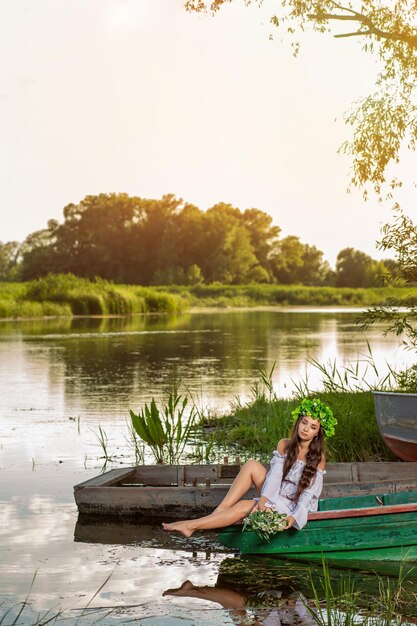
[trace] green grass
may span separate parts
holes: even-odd
[[[287,286],[258,284],[250,285],[225,285],[217,284],[189,286],[146,287],[134,285],[117,285],[99,278],[93,281],[66,274],[58,274],[25,283],[0,283],[0,318],[31,318],[49,316],[100,315],[126,315],[146,313],[176,313],[192,307],[241,307],[264,306],[372,306],[383,302],[390,297],[402,298],[405,304],[417,303],[417,288],[396,288],[390,287],[362,289],[323,287],[308,287],[300,285]]]
[[[229,415],[209,420],[208,425],[215,428],[210,437],[215,446],[220,446],[222,450],[229,450],[231,455],[238,454],[247,458],[253,456],[266,462],[280,439],[288,437],[292,426],[291,412],[300,402],[296,399],[269,398],[260,395],[246,405],[234,404]],[[379,432],[375,416],[373,394],[368,392],[331,392],[315,394],[329,405],[338,421],[335,436],[327,440],[327,460],[334,462],[389,461],[396,460],[385,444]]]
[[[69,317],[83,315],[128,315],[146,313],[174,313],[181,312],[186,307],[186,303],[180,295],[169,293],[147,287],[118,285],[99,279],[92,281],[67,274],[65,275],[49,275],[43,278],[25,283],[0,283],[0,318],[32,318],[48,316],[58,316]]]
[[[264,284],[242,285],[233,285],[211,284],[212,285],[180,286],[165,286],[156,288],[177,294],[188,300],[191,306],[242,306],[273,305],[286,306],[290,305],[305,306],[370,306],[381,303],[390,296],[404,299],[404,303],[412,304],[417,302],[417,288],[396,288],[392,287],[374,288],[346,288],[324,287],[310,287],[299,285],[274,285]]]
[[[312,590],[313,600],[303,602],[315,626],[356,626],[360,624],[364,626],[399,626],[410,622],[407,618],[414,616],[417,608],[416,595],[405,584],[414,581],[406,579],[413,576],[413,568],[407,568],[406,563],[402,564],[397,579],[378,577],[379,584],[378,594],[374,595],[367,594],[365,590],[356,585],[349,571],[341,575],[338,580],[333,580],[327,564],[323,560],[323,573],[318,586],[310,575],[310,582]]]

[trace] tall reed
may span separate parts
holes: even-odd
[[[195,406],[188,407],[188,397],[179,393],[176,383],[169,393],[166,403],[159,409],[154,398],[152,398],[150,404],[146,403],[137,413],[130,409],[129,411],[133,427],[142,441],[149,446],[158,464],[176,464],[180,461],[186,445],[190,443],[195,429],[197,412]]]
[[[312,593],[312,600],[304,602],[305,607],[314,623],[318,626],[389,626],[399,626],[403,624],[409,624],[409,618],[413,617],[417,611],[416,595],[409,591],[405,590],[404,583],[413,570],[407,569],[404,564],[401,565],[396,579],[378,576],[378,594],[370,595],[363,589],[357,588],[349,572],[340,575],[337,581],[332,580],[327,562],[323,561],[322,568],[322,575],[319,583],[315,582],[310,571],[310,585]]]

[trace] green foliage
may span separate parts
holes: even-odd
[[[115,285],[110,282],[99,279],[91,281],[68,274],[50,274],[42,278],[23,284],[4,283],[0,285],[0,317],[28,317],[90,315],[128,315],[148,312],[169,313],[177,313],[183,310],[186,304],[181,296],[160,291],[155,289]]]
[[[194,285],[204,282],[204,278],[202,274],[201,269],[198,265],[193,264],[186,270],[180,266],[171,267],[163,269],[156,270],[152,279],[152,284],[157,285]]]
[[[394,372],[393,374],[395,382],[396,391],[399,391],[407,393],[417,393],[417,364],[411,367],[399,372]]]
[[[272,224],[272,218],[258,209],[248,209],[243,212],[225,203],[218,203],[205,212],[170,195],[165,195],[160,200],[131,197],[126,194],[100,194],[84,198],[78,205],[70,204],[64,208],[64,220],[62,224],[50,219],[47,229],[29,234],[22,247],[21,277],[25,280],[41,277],[49,273],[69,273],[89,279],[96,277],[134,284],[198,284],[204,281],[220,281],[230,283],[243,283],[251,280],[270,281],[269,256],[280,229]]]
[[[358,324],[366,329],[375,323],[382,322],[385,326],[383,335],[392,334],[403,337],[403,344],[409,349],[417,351],[417,301],[411,298],[406,299],[397,294],[387,298],[384,302],[369,309],[358,318]],[[393,250],[396,255],[397,266],[395,271],[405,284],[415,285],[417,281],[417,225],[397,207],[395,220],[392,224],[386,224],[383,229],[383,237],[378,246],[384,250]]]
[[[105,430],[99,424],[98,431],[99,432],[94,432],[95,435],[101,448],[103,453],[103,457],[105,460],[105,465],[108,461],[112,460],[112,455],[109,455],[108,448],[108,436]]]
[[[335,426],[337,425],[337,421],[330,408],[319,399],[317,398],[303,398],[300,403],[292,413],[294,424],[300,416],[308,416],[319,420],[325,435],[328,438],[335,434]]]
[[[272,218],[258,209],[240,210],[228,204],[218,203],[204,212],[170,195],[154,200],[131,197],[126,194],[100,194],[96,196],[88,196],[77,205],[69,205],[64,208],[64,224],[50,219],[47,229],[30,234],[17,253],[22,260],[18,274],[24,279],[39,278],[54,274],[93,280],[98,283],[102,280],[102,289],[94,294],[80,282],[73,284],[47,285],[48,291],[58,286],[55,301],[59,294],[59,286],[66,292],[73,290],[75,298],[73,306],[77,314],[130,311],[133,305],[126,293],[114,288],[111,295],[108,280],[139,285],[178,285],[197,286],[203,283],[241,284],[260,283],[300,284],[316,286],[337,284],[341,286],[366,287],[380,284],[380,274],[388,275],[383,263],[374,261],[362,252],[347,248],[339,254],[337,276],[323,258],[323,252],[291,235],[279,240],[280,228],[272,225]],[[101,299],[102,291],[106,291],[105,299]],[[0,273],[1,269],[1,247],[0,243]]]
[[[99,279],[90,281],[69,275],[52,275],[27,283],[0,283],[0,317],[40,317],[48,315],[70,317],[77,314],[120,315],[136,314],[149,312],[177,314],[193,306],[218,306],[223,307],[238,306],[245,307],[263,305],[281,306],[294,305],[320,306],[325,305],[365,306],[381,304],[389,298],[399,297],[403,305],[417,304],[417,288],[398,288],[390,287],[365,289],[268,285],[225,285],[217,284],[207,285],[148,287],[118,285]]]
[[[313,608],[309,603],[305,603],[306,608],[310,616],[318,626],[356,626],[358,623],[358,617],[361,612],[360,601],[360,591],[355,589],[354,583],[349,574],[340,577],[336,586],[331,579],[329,570],[324,560],[323,563],[323,574],[320,581],[321,585],[321,589],[315,584],[310,573],[310,582],[313,593]],[[363,623],[361,619],[361,623],[368,624],[367,620]]]
[[[410,621],[406,618],[412,616],[416,609],[416,595],[406,589],[404,584],[411,571],[407,572],[402,565],[396,579],[378,577],[379,586],[378,593],[373,596],[366,593],[364,589],[356,588],[354,581],[349,573],[340,574],[337,580],[332,579],[331,572],[325,560],[322,561],[323,572],[318,583],[314,582],[312,572],[310,572],[310,585],[312,593],[312,602],[303,602],[313,622],[318,626],[356,626],[360,624],[364,626],[399,626]]]
[[[193,405],[187,412],[188,398],[179,394],[176,385],[173,390],[169,393],[167,402],[160,410],[153,397],[149,405],[146,402],[144,406],[137,414],[130,410],[129,411],[133,427],[139,438],[149,446],[158,464],[175,464],[179,463],[185,447],[190,442],[195,430],[197,410]]]
[[[308,285],[317,285],[328,284],[332,281],[333,277],[329,264],[323,260],[323,253],[315,247],[300,242],[299,237],[290,235],[276,243],[271,258],[272,272],[278,283],[289,284],[297,282]]]
[[[211,419],[209,423],[215,428],[212,437],[213,441],[224,450],[234,451],[247,458],[252,456],[268,461],[279,440],[288,437],[291,431],[293,422],[291,415],[300,402],[297,398],[289,399],[277,398],[262,381],[262,373],[259,381],[252,387],[252,398],[246,405],[236,402],[232,405],[230,414],[217,419]],[[299,397],[305,396],[318,397],[330,407],[338,423],[335,435],[326,442],[326,456],[329,461],[338,462],[385,461],[394,460],[393,456],[380,435],[376,420],[373,395],[370,391],[355,391],[341,385],[336,381],[329,391],[330,384],[325,385],[326,391],[318,393],[309,390],[307,383],[300,385],[298,391]]]
[[[18,263],[20,251],[20,244],[14,240],[10,242],[4,243],[0,242],[0,281],[12,281],[17,279],[18,269]]]
[[[208,285],[204,284],[186,287],[181,286],[163,286],[164,291],[175,293],[187,298],[190,306],[236,306],[277,305],[286,306],[290,305],[311,306],[333,305],[338,306],[362,306],[380,304],[388,297],[399,297],[405,302],[417,302],[417,288],[398,288],[391,286],[376,288],[356,288],[313,287],[298,285],[290,285],[286,286],[269,284],[225,285],[218,283]]]
[[[370,256],[360,251],[353,248],[345,248],[338,253],[336,263],[335,283],[339,287],[372,287],[380,285],[384,282],[387,282],[388,270],[382,262],[373,260]]]

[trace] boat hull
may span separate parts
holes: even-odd
[[[380,495],[382,503],[384,498],[389,501],[381,507],[326,510],[310,514],[309,521],[302,531],[292,529],[278,533],[268,542],[263,540],[253,531],[241,532],[241,527],[233,526],[224,529],[220,534],[220,542],[230,549],[237,549],[243,554],[272,555],[297,561],[320,562],[324,558],[336,566],[346,566],[361,569],[372,569],[377,564],[385,570],[387,564],[397,564],[405,560],[413,565],[417,563],[417,491],[410,494]],[[403,503],[393,504],[396,498]],[[359,506],[364,503],[357,498]]]
[[[381,434],[386,444],[397,457],[405,461],[417,462],[417,394],[413,394],[390,392],[374,392],[375,412],[378,425]]]

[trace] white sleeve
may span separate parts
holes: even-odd
[[[275,503],[275,498],[279,493],[282,481],[283,469],[285,458],[285,456],[274,450],[270,465],[270,469],[267,474],[261,490],[261,495],[267,498],[271,503]]]
[[[294,527],[299,530],[303,528],[307,522],[308,514],[311,511],[316,511],[318,507],[318,502],[323,486],[323,477],[326,472],[318,469],[316,474],[312,481],[311,485],[306,489],[303,492],[300,496],[297,502],[297,506],[291,514],[295,519]]]

